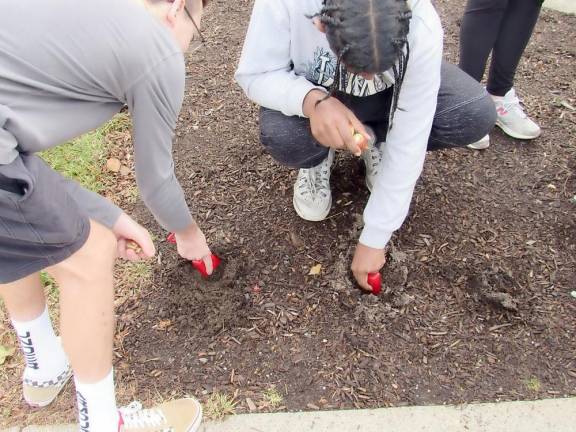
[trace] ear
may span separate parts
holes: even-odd
[[[170,26],[171,27],[175,27],[177,20],[178,15],[182,12],[185,4],[185,0],[174,0],[171,4],[171,5],[166,15],[166,20]]]
[[[321,21],[319,17],[315,17],[312,21],[314,25],[320,32],[325,33],[326,33],[326,29],[324,24]]]

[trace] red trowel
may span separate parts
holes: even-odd
[[[367,280],[368,284],[372,287],[372,294],[375,295],[379,295],[381,291],[381,275],[378,271],[374,273],[369,273],[368,276]]]
[[[207,273],[205,264],[203,260],[191,260],[192,266],[200,273],[202,277],[206,278],[209,276]],[[213,273],[221,263],[221,259],[217,256],[215,254],[211,254]],[[176,238],[174,233],[170,233],[167,238],[167,241],[170,243],[176,244]]]

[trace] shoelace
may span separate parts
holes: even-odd
[[[382,158],[382,153],[376,146],[372,146],[365,152],[369,152],[364,158],[366,166],[367,172],[371,175],[377,175],[378,171]]]
[[[124,422],[124,429],[128,428],[161,427],[166,424],[166,420],[162,412],[157,409],[143,409],[141,402],[135,401],[126,406],[119,409]],[[173,428],[164,428],[158,430],[164,432],[172,432]]]
[[[302,169],[298,187],[303,195],[310,194],[313,198],[318,193],[324,197],[328,196],[328,191],[326,187],[329,183],[330,165],[329,161],[330,157],[328,157],[318,166],[307,169]]]

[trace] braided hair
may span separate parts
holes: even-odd
[[[327,98],[348,86],[348,71],[355,73],[378,73],[392,69],[395,83],[389,123],[391,128],[408,62],[410,49],[407,37],[409,30],[409,24],[412,14],[406,0],[323,0],[323,6],[320,12],[310,17],[317,17],[326,29],[326,34],[330,47],[337,57],[337,62],[334,80]]]

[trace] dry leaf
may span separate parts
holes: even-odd
[[[321,271],[322,267],[322,265],[320,264],[318,264],[312,267],[311,268],[308,274],[309,275],[319,275]]]
[[[161,320],[155,327],[160,330],[165,330],[172,325],[172,324],[171,320]]]

